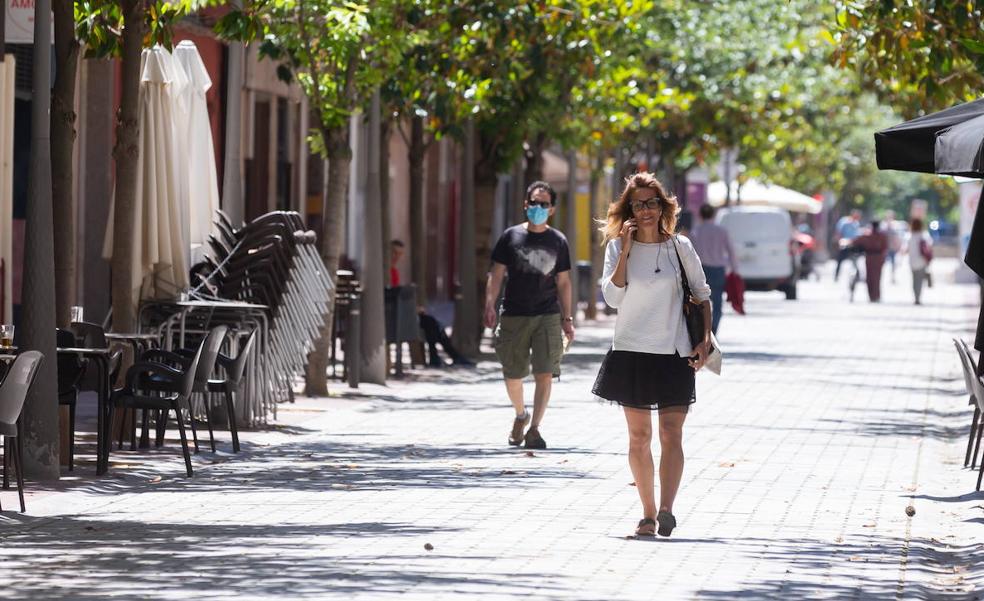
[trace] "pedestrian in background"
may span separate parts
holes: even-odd
[[[485,327],[495,328],[493,344],[502,367],[507,393],[516,413],[508,440],[509,444],[534,449],[546,449],[546,443],[539,431],[550,397],[553,375],[559,375],[565,334],[569,342],[574,338],[572,285],[570,277],[571,261],[567,240],[563,233],[546,223],[556,210],[556,193],[547,182],[536,181],[527,188],[524,205],[527,221],[509,228],[501,235],[492,252],[492,265],[487,284],[484,315]],[[533,414],[527,411],[524,399],[523,380],[530,372],[531,364],[535,383]],[[501,316],[497,314],[496,305],[504,279],[506,279]]]
[[[681,481],[684,464],[682,428],[691,404],[695,402],[695,374],[704,364],[708,356],[711,332],[710,288],[706,282],[700,259],[688,238],[673,235],[679,210],[676,199],[668,194],[652,173],[638,173],[629,178],[619,199],[610,206],[602,229],[607,245],[601,290],[607,303],[618,310],[612,345],[602,364],[593,388],[594,395],[622,406],[629,434],[629,462],[643,509],[643,518],[637,525],[636,534],[669,536],[676,525],[672,507]],[[683,295],[681,275],[685,270],[693,295],[701,301],[706,328],[703,341],[693,348],[683,316]],[[656,508],[652,445],[652,411],[657,409],[660,447],[660,503]]]
[[[908,254],[910,267],[912,272],[912,282],[914,297],[914,304],[921,305],[922,288],[927,276],[927,271],[933,256],[932,247],[932,238],[924,228],[924,222],[918,216],[910,221],[910,230],[902,251]]]
[[[840,218],[837,222],[835,226],[836,241],[838,246],[838,251],[834,277],[834,281],[838,280],[842,262],[850,255],[849,247],[855,238],[859,236],[861,232],[861,224],[860,226],[861,212],[855,208],[847,215]]]
[[[896,281],[896,258],[902,248],[903,244],[902,237],[897,229],[894,211],[888,210],[884,212],[883,227],[888,239],[888,243],[887,260],[890,265],[890,280],[893,285]]]
[[[700,221],[694,229],[689,237],[700,259],[707,282],[711,289],[712,323],[712,332],[717,335],[723,307],[723,294],[726,284],[727,271],[738,275],[737,258],[727,230],[714,222],[715,208],[708,204],[703,204],[699,210]]]
[[[865,255],[866,282],[870,302],[880,302],[880,286],[882,270],[885,262],[889,246],[888,236],[882,229],[880,221],[874,219],[871,223],[870,231],[856,238],[851,246],[863,250]]]

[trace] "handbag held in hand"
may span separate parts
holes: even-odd
[[[683,300],[682,307],[684,319],[692,348],[703,342],[706,329],[704,313],[702,303],[693,296],[687,273],[679,253],[676,240],[674,240],[674,250],[677,256],[680,267],[680,276],[683,293]],[[717,340],[712,332],[710,339],[710,346],[705,364],[712,372],[720,375],[722,354]]]

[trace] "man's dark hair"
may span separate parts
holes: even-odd
[[[531,201],[533,192],[540,189],[547,191],[550,196],[551,205],[556,205],[557,201],[557,196],[556,192],[551,185],[544,181],[535,181],[529,185],[526,192],[526,200],[527,202]]]
[[[703,204],[699,209],[699,214],[703,220],[709,220],[713,218],[715,214],[716,209],[709,204]]]
[[[393,239],[392,241],[391,239],[390,245],[396,247],[403,248],[406,246],[405,245],[401,240],[397,239]]]

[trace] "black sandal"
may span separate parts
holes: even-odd
[[[677,525],[675,517],[668,511],[660,511],[657,515],[656,519],[659,523],[659,527],[657,532],[660,536],[669,537],[676,526]]]
[[[656,529],[656,521],[651,518],[644,518],[639,521],[635,534],[638,536],[654,536]]]

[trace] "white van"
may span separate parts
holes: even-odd
[[[739,271],[747,290],[781,290],[789,300],[796,299],[796,282],[792,240],[792,226],[789,212],[780,208],[761,206],[739,206],[724,208],[717,212],[716,222],[727,230],[737,255]]]

